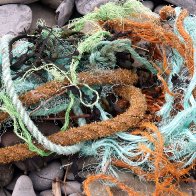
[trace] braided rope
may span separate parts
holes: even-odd
[[[34,123],[30,118],[27,111],[25,109],[20,101],[18,96],[15,91],[14,85],[11,76],[10,64],[9,53],[9,49],[8,45],[10,40],[12,39],[12,35],[6,35],[1,38],[2,54],[2,77],[4,85],[5,88],[7,93],[11,99],[13,104],[16,108],[17,111],[20,115],[25,125],[33,136],[37,141],[38,143],[43,145],[46,149],[52,152],[54,152],[58,154],[62,154],[66,155],[73,154],[79,151],[82,145],[83,144],[78,144],[71,146],[63,146],[55,144],[48,140],[38,129]]]
[[[128,85],[132,85],[136,83],[138,79],[137,75],[129,70],[117,69],[115,70],[106,70],[103,72],[98,71],[94,72],[82,72],[78,74],[78,80],[80,83],[84,83],[90,85],[98,85],[98,84],[102,85],[107,84],[112,85],[121,84]],[[40,86],[33,90],[27,92],[19,96],[20,101],[27,107],[36,104],[42,100],[46,100],[64,91],[65,87],[66,86],[70,84],[70,83],[65,77],[65,81],[51,81],[44,84]],[[10,115],[4,112],[0,112],[0,123],[1,123],[6,120],[9,116]]]

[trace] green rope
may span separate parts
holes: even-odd
[[[47,153],[40,149],[36,147],[33,143],[32,138],[30,134],[23,123],[22,119],[21,118],[15,108],[12,104],[11,100],[5,94],[1,93],[0,96],[0,100],[3,101],[3,105],[0,109],[1,110],[8,113],[10,116],[12,120],[13,118],[14,131],[16,135],[28,144],[29,150],[33,151],[42,156],[47,156],[51,154],[50,152],[48,153]],[[20,130],[22,131],[19,131]]]
[[[69,24],[69,27],[74,29],[76,31],[81,31],[84,27],[86,22],[90,22],[94,23],[98,21],[104,21],[116,19],[120,19],[123,23],[123,20],[124,18],[133,17],[136,15],[134,14],[142,14],[140,13],[150,16],[156,17],[158,16],[149,9],[150,8],[145,7],[142,3],[137,0],[128,0],[123,4],[119,4],[112,2],[110,2],[106,4],[99,7],[99,9],[97,9],[81,18],[73,20],[73,22]]]
[[[61,127],[61,131],[67,130],[68,126],[69,126],[70,118],[70,112],[74,104],[75,97],[74,96],[71,92],[69,96],[70,98],[70,103],[68,105],[67,109],[65,113],[65,122],[62,128]]]
[[[79,44],[77,48],[80,54],[79,55],[79,56],[73,58],[72,62],[70,66],[70,72],[71,76],[72,84],[76,85],[78,81],[77,80],[77,75],[76,71],[83,54],[91,52],[92,49],[101,41],[106,37],[111,35],[110,34],[110,33],[106,31],[103,31],[101,30],[92,35],[88,36],[80,43]]]

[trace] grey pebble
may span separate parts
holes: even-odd
[[[46,5],[47,6],[48,6],[53,9],[57,9],[60,4],[61,4],[63,0],[40,0],[41,2],[42,3]]]
[[[40,19],[44,20],[47,26],[51,27],[55,25],[56,25],[55,14],[54,10],[39,3],[32,3],[34,4],[30,4],[29,7],[31,8],[33,17],[32,22],[32,24],[30,30],[34,29],[36,28],[38,19],[40,20]]]
[[[40,192],[39,196],[53,196],[53,194],[52,190],[47,190]]]
[[[106,190],[106,186],[102,183],[98,181],[96,181],[92,182],[89,186],[89,190],[92,196],[108,196],[108,194]],[[119,194],[114,194],[117,195]]]
[[[143,1],[142,4],[151,10],[153,9],[154,5],[155,4],[151,1]]]
[[[75,0],[64,0],[59,6],[56,11],[57,15],[57,22],[58,26],[62,27],[70,18],[71,16],[73,11],[74,3]]]
[[[65,194],[69,195],[75,193],[81,193],[82,191],[82,187],[80,183],[76,181],[69,181],[71,182],[67,181],[65,185],[62,185],[61,189],[62,189],[63,194]]]
[[[1,0],[0,3],[0,5],[11,4],[17,4],[15,3],[22,4],[27,4],[32,3],[40,0]]]
[[[8,131],[2,135],[1,140],[1,145],[4,147],[10,146],[21,143],[23,141],[18,137],[17,136],[13,131]]]
[[[5,165],[0,165],[0,187],[3,187],[9,184],[11,181],[13,177],[14,169],[12,165],[13,164],[9,164]]]
[[[18,179],[22,174],[16,173],[18,174],[15,174],[14,178],[12,180],[6,187],[7,190],[13,191],[15,186],[16,182]]]
[[[60,128],[60,127],[53,122],[43,122],[45,123],[41,122],[36,122],[36,125],[40,131],[41,131],[43,135],[48,136],[53,134],[59,132]]]
[[[74,174],[72,172],[68,172],[67,175],[67,180],[71,180],[71,181],[75,180]]]
[[[0,190],[0,196],[11,196],[11,194],[6,190],[2,188]]]
[[[29,171],[39,171],[44,165],[44,161],[42,157],[32,157],[34,158],[30,158],[23,161],[19,161],[14,164],[18,167],[18,168],[26,173]]]
[[[159,14],[159,11],[166,5],[160,5],[156,7],[155,6],[154,12],[158,14]]]
[[[83,194],[81,193],[73,193],[68,196],[83,196]]]
[[[75,2],[77,10],[80,14],[84,15],[92,11],[97,7],[99,7],[104,4],[109,2],[110,1],[114,2],[117,0],[75,0]]]
[[[25,30],[27,31],[30,28],[32,20],[32,12],[30,8],[26,5],[9,4],[7,5],[0,6],[0,27],[1,25],[0,32],[0,36],[3,35],[8,34],[8,33],[17,35]]]
[[[27,176],[25,175],[21,175],[23,176],[20,176],[16,182],[16,184],[13,191],[12,196],[36,196],[35,192],[33,188],[33,185],[31,179]]]
[[[81,178],[85,179],[86,178],[91,174],[93,174],[93,171],[95,172],[95,170],[89,171],[88,170],[84,171],[82,169],[79,173],[78,171],[78,176]]]
[[[196,0],[165,0],[168,2],[174,5],[187,9],[191,14],[195,14],[196,16]]]
[[[57,177],[62,180],[64,173],[63,169],[60,169],[61,165],[60,163],[55,161],[49,164],[44,168],[38,172],[39,171],[34,171],[29,174],[29,176],[31,179],[33,183],[34,187],[34,189],[38,191],[42,191],[46,190],[51,189],[52,185],[52,180],[53,180]]]

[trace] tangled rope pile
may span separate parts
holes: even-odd
[[[9,35],[2,37],[0,43],[2,66],[1,81],[2,79],[0,123],[5,126],[13,119],[14,131],[25,143],[15,145],[0,149],[0,163],[8,163],[32,157],[38,154],[45,156],[52,153],[68,155],[79,151],[84,156],[95,156],[100,162],[97,168],[99,175],[88,178],[84,185],[85,192],[89,195],[88,184],[97,179],[108,180],[116,184],[131,195],[140,195],[109,176],[116,175],[113,165],[130,170],[149,181],[154,181],[156,186],[154,195],[169,194],[183,194],[177,188],[178,182],[187,180],[189,171],[194,168],[196,155],[195,151],[196,147],[196,102],[195,97],[196,75],[196,54],[195,50],[196,42],[196,17],[188,15],[187,11],[167,6],[160,11],[160,16],[153,13],[136,0],[128,0],[123,3],[109,3],[79,19],[72,21],[67,30],[58,28],[50,29],[41,25],[33,35],[20,36],[15,38]],[[46,138],[35,125],[36,117],[45,117],[53,115],[62,116],[63,111],[64,124],[59,132]],[[70,114],[81,115],[86,111],[93,113],[95,109],[99,112],[98,118],[89,120],[79,117],[76,123],[79,127],[71,127]],[[127,108],[119,112],[119,109],[114,112],[109,109],[109,95],[115,96],[115,107]],[[93,25],[92,31],[85,33],[81,33],[87,24]],[[18,42],[23,44],[20,46],[14,45]],[[128,69],[124,66],[128,61]],[[107,164],[107,171],[103,172]]]

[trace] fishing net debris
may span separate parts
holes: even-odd
[[[0,96],[0,118],[2,135],[8,127],[13,127],[13,131],[23,142],[17,145],[0,148],[0,163],[4,164],[29,158],[37,155],[46,156],[52,154],[69,155],[79,152],[81,156],[94,156],[99,162],[96,168],[96,174],[88,177],[84,183],[85,194],[90,195],[89,184],[96,180],[100,180],[105,184],[108,194],[113,195],[110,186],[116,185],[130,195],[143,195],[117,180],[116,167],[127,169],[145,180],[154,182],[155,188],[153,195],[186,195],[179,188],[179,182],[190,181],[189,172],[195,168],[196,148],[196,50],[196,17],[191,15],[184,9],[166,6],[161,9],[159,15],[154,13],[136,0],[128,0],[122,2],[108,3],[81,18],[70,21],[68,26],[61,28],[49,28],[39,21],[36,29],[30,34],[22,34],[18,36],[6,35],[0,38],[1,89]],[[59,132],[46,137],[36,126],[37,119],[46,120],[60,119],[63,124]],[[84,30],[90,25],[90,30]]]

